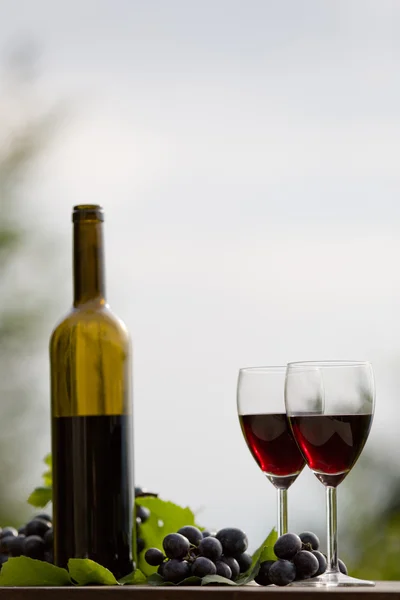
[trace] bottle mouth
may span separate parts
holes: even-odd
[[[74,223],[79,222],[104,222],[104,213],[103,209],[100,205],[88,204],[83,204],[81,205],[77,205],[73,207],[72,220]]]

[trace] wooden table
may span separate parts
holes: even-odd
[[[274,594],[277,600],[318,600],[318,595],[325,594],[334,595],[334,600],[360,600],[366,598],[370,600],[389,600],[400,599],[400,582],[396,581],[389,582],[377,582],[376,587],[366,588],[332,588],[328,590],[315,588],[265,587],[246,586],[240,587],[154,587],[148,586],[104,587],[36,587],[22,588],[0,587],[0,600],[142,600],[261,600],[260,594],[268,595],[271,600]]]

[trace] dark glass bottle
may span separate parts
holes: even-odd
[[[106,302],[103,247],[103,210],[97,205],[81,205],[73,208],[73,233],[74,301],[71,310],[54,329],[50,342],[53,485],[54,555],[56,565],[65,567],[69,558],[90,558],[111,570],[118,578],[132,571],[133,499],[133,439],[131,391],[131,356],[129,336],[125,326],[111,311]]]

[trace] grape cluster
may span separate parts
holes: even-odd
[[[0,528],[0,570],[3,563],[7,561],[9,557],[25,556],[53,563],[53,536],[52,519],[49,514],[43,513],[35,516],[24,525],[17,530],[13,527],[8,527]],[[144,541],[140,536],[140,525],[146,521],[150,515],[149,509],[137,505],[136,516],[137,550],[138,554],[143,550],[145,545]],[[135,498],[148,496],[157,497],[157,494],[150,492],[143,488],[135,487]]]
[[[11,527],[0,528],[0,566],[11,557],[25,556],[53,563],[53,531],[51,518],[49,514],[42,513],[34,517],[23,526],[17,530]]]
[[[268,560],[261,563],[259,571],[255,578],[255,582],[263,586],[274,584],[278,586],[285,586],[295,581],[313,578],[323,574],[327,568],[327,559],[325,555],[319,551],[320,542],[317,536],[311,532],[303,532],[299,536],[293,533],[287,533],[278,538],[274,546],[274,550],[277,560]],[[339,560],[339,567],[341,572],[347,575],[347,569],[343,561]]]
[[[158,572],[166,582],[179,583],[191,576],[204,577],[208,575],[219,575],[234,581],[250,567],[252,560],[250,555],[246,553],[248,542],[246,534],[238,528],[224,528],[213,534],[207,531],[202,532],[194,526],[184,526],[176,533],[167,534],[163,541],[163,552],[155,548],[148,549],[145,554],[145,559],[148,564],[158,568]]]

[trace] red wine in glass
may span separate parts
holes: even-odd
[[[308,465],[317,477],[324,485],[335,487],[340,484],[355,464],[366,442],[372,423],[373,414],[329,415],[307,415],[290,416],[290,421],[297,441],[307,461]]]
[[[286,413],[280,414],[261,414],[239,415],[242,431],[247,444],[253,456],[260,468],[276,488],[288,489],[296,479],[305,465],[304,459],[293,437]]]

